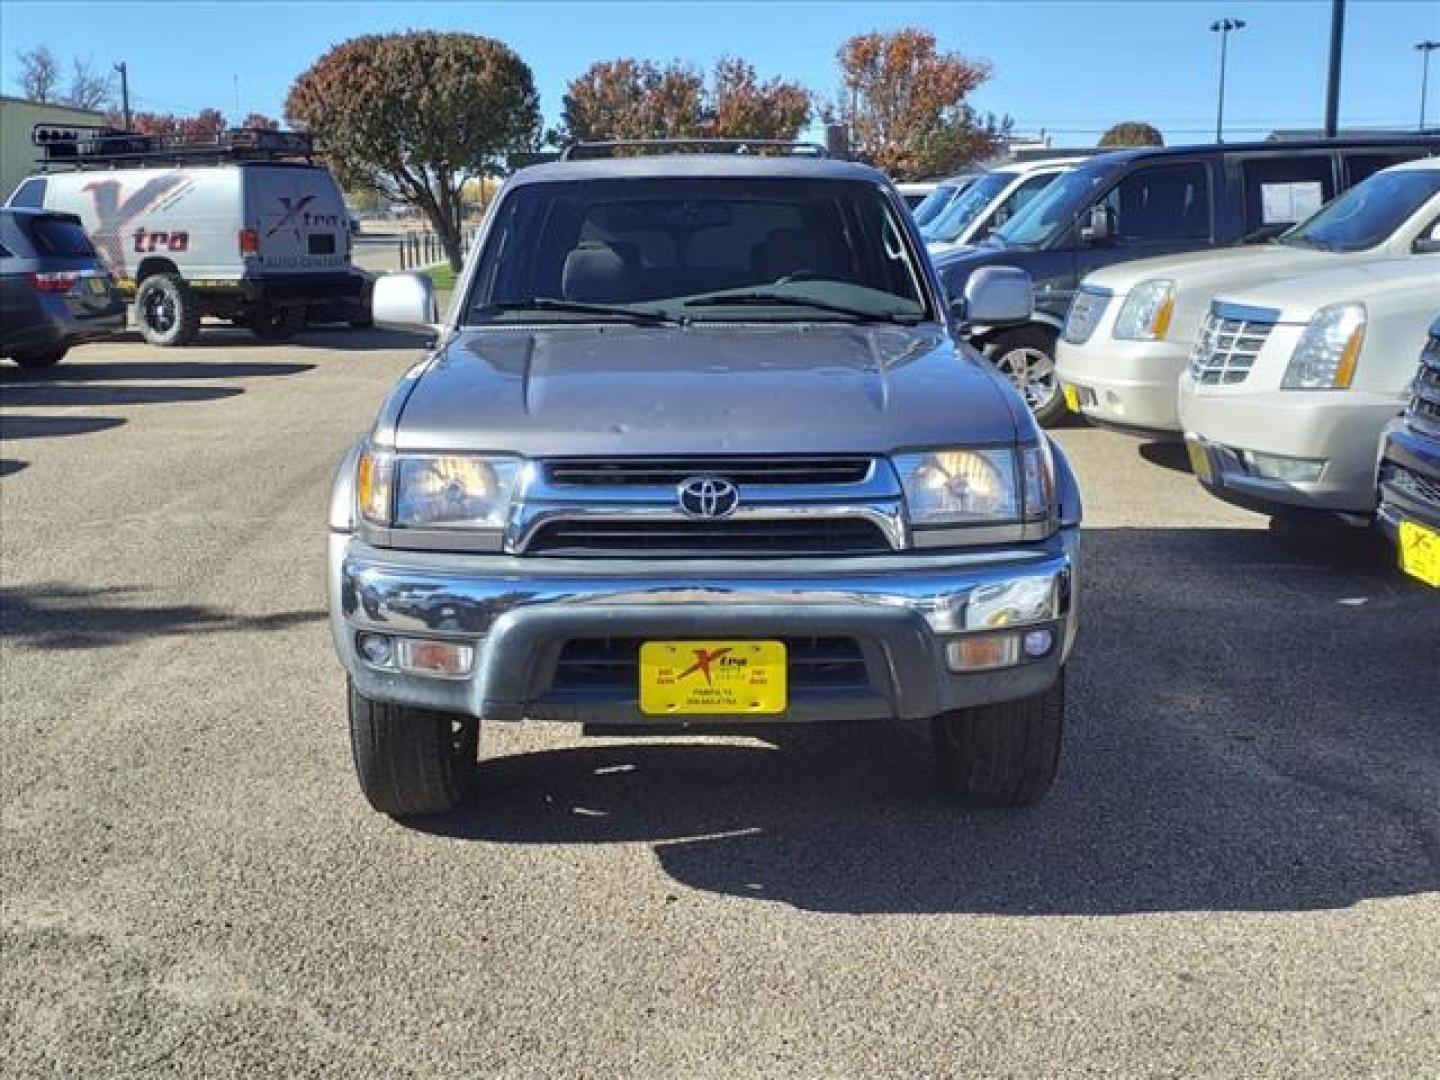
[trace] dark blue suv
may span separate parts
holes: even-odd
[[[1388,427],[1381,450],[1379,522],[1386,533],[1398,545],[1401,566],[1407,574],[1440,588],[1440,317],[1432,324],[1413,386],[1413,393],[1405,414]]]

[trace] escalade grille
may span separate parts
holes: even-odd
[[[872,458],[861,456],[827,457],[768,457],[670,457],[635,459],[619,458],[601,459],[595,458],[552,460],[546,464],[546,478],[553,485],[571,487],[620,486],[676,486],[688,478],[707,475],[722,476],[742,487],[749,485],[777,485],[781,486],[861,483],[871,474]]]
[[[708,556],[791,556],[880,553],[894,550],[883,532],[872,522],[862,518],[762,519],[703,521],[653,519],[615,520],[588,520],[580,518],[542,524],[525,548],[528,554],[562,557],[649,555],[693,558]]]
[[[1236,385],[1246,380],[1273,327],[1273,323],[1224,318],[1212,311],[1207,316],[1191,354],[1190,373],[1196,384],[1213,385]]]
[[[1440,337],[1432,335],[1421,355],[1421,364],[1413,385],[1413,393],[1408,412],[1408,419],[1413,428],[1424,433],[1440,437]]]
[[[1393,463],[1386,466],[1385,484],[1389,489],[1413,502],[1425,505],[1440,514],[1440,481]]]
[[[551,691],[626,691],[634,694],[638,688],[641,639],[636,638],[572,639],[562,648],[551,682]],[[788,670],[787,680],[790,690],[853,689],[869,686],[865,663],[858,643],[852,639],[835,637],[788,637],[781,639],[786,646]]]

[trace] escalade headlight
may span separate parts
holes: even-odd
[[[402,527],[501,529],[506,524],[510,503],[522,466],[520,459],[471,455],[425,455],[366,450],[361,456],[357,481],[357,501],[362,518],[375,525]]]
[[[1327,306],[1317,311],[1310,321],[1293,351],[1281,384],[1283,389],[1347,389],[1351,384],[1362,346],[1367,319],[1366,307],[1360,303],[1345,303]]]
[[[1131,291],[1117,316],[1113,332],[1115,339],[1160,341],[1166,336],[1174,312],[1175,300],[1174,282],[1167,279],[1156,279],[1142,282]]]
[[[955,524],[1010,523],[1044,518],[1048,514],[1053,490],[1053,465],[1047,444],[1023,448],[938,450],[894,456],[893,462],[900,475],[911,522],[919,526]]]

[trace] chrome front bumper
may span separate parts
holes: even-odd
[[[350,533],[330,535],[330,612],[337,653],[361,692],[371,698],[476,715],[492,721],[529,719],[631,724],[646,720],[638,710],[636,688],[613,694],[557,692],[552,685],[557,659],[566,641],[589,639],[698,639],[836,635],[857,641],[864,659],[867,686],[792,695],[784,720],[920,719],[956,708],[1019,698],[1042,692],[1055,681],[1074,641],[1077,608],[1078,528],[1067,528],[1041,543],[954,553],[838,559],[779,559],[764,563],[729,560],[574,560],[399,551],[370,547]],[[356,653],[356,635],[362,631],[473,643],[474,667],[464,679],[438,679],[373,668]],[[946,666],[945,645],[961,635],[1000,628],[1046,627],[1055,631],[1056,645],[1045,657],[995,671],[956,674]]]

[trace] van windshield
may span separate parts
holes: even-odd
[[[919,322],[929,311],[921,270],[902,221],[879,185],[849,180],[774,178],[662,178],[542,182],[517,186],[496,207],[466,308],[468,323],[611,321],[649,322],[717,320]]]
[[[1059,177],[991,236],[1003,246],[1024,247],[1038,247],[1048,242],[1068,227],[1090,202],[1097,190],[1107,178],[1109,170],[1102,168],[1080,168]]]
[[[1015,179],[1015,174],[1008,172],[991,172],[983,175],[958,196],[938,215],[921,229],[926,241],[952,242],[962,234],[966,229]]]
[[[943,181],[912,209],[912,215],[917,225],[923,226],[939,215],[962,188],[968,184],[968,179]]]
[[[1352,252],[1365,250],[1381,244],[1430,199],[1440,193],[1440,169],[1408,169],[1377,173],[1336,198],[1309,218],[1278,238],[1278,242],[1290,246],[1334,252]]]

